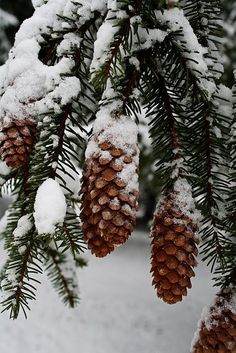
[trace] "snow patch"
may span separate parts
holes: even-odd
[[[201,215],[199,211],[197,210],[195,206],[195,202],[192,195],[192,189],[190,185],[186,179],[182,178],[178,178],[174,184],[174,190],[176,194],[175,202],[184,215],[188,216],[194,221],[192,222],[198,223],[200,219]]]
[[[35,10],[33,16],[25,21],[21,26],[16,36],[14,47],[9,54],[9,58],[5,66],[0,73],[0,93],[2,97],[0,101],[0,115],[6,122],[17,116],[18,119],[24,119],[29,117],[35,117],[36,119],[43,114],[53,111],[60,114],[62,107],[69,103],[73,98],[77,97],[81,89],[79,79],[75,77],[70,77],[74,67],[75,63],[70,53],[75,47],[79,49],[81,39],[78,34],[72,33],[63,34],[63,16],[70,15],[73,20],[75,15],[73,10],[83,6],[78,4],[76,5],[69,0],[48,0],[47,2],[37,1],[34,2]],[[39,59],[39,55],[42,45],[45,41],[43,36],[50,35],[55,32],[60,44],[57,50],[58,59],[55,65],[51,66],[45,64]],[[78,19],[78,28],[84,23],[82,19]],[[73,27],[73,22],[69,22],[71,28]]]
[[[14,239],[16,240],[23,237],[25,235],[30,231],[33,225],[31,219],[32,215],[30,214],[28,214],[23,216],[18,220],[17,227],[13,232]]]
[[[202,47],[198,41],[197,37],[192,28],[188,20],[184,14],[183,10],[176,8],[167,10],[161,11],[155,11],[156,18],[163,24],[167,25],[170,31],[174,33],[181,31],[180,35],[175,34],[176,36],[176,44],[181,50],[183,56],[185,57],[187,65],[189,68],[199,80],[199,86],[204,89],[208,91],[210,98],[216,88],[214,82],[205,79],[209,75],[207,63],[205,57],[204,57],[207,52],[206,48]]]
[[[50,234],[54,233],[56,225],[63,223],[66,213],[67,208],[66,201],[65,197],[61,188],[58,182],[50,178],[49,177],[39,188],[36,197],[34,207],[34,213],[35,225],[39,235],[44,234]]]
[[[108,13],[107,17],[104,22],[99,29],[97,33],[97,39],[94,44],[94,52],[90,70],[91,70],[91,74],[99,70],[111,56],[110,48],[115,36],[119,30],[119,26],[117,26],[117,20],[111,18],[115,15],[112,13]]]

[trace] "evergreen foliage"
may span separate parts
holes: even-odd
[[[59,79],[45,88],[44,96],[27,96],[25,102],[18,102],[22,113],[32,116],[37,123],[37,136],[32,155],[22,167],[2,172],[1,193],[6,190],[12,193],[14,200],[7,213],[7,224],[3,237],[8,254],[8,259],[1,273],[1,287],[4,295],[3,310],[9,310],[11,318],[17,318],[21,308],[26,315],[30,300],[35,299],[36,289],[40,281],[40,275],[44,269],[64,302],[73,307],[79,302],[74,266],[84,266],[85,262],[80,256],[85,247],[78,214],[79,202],[77,182],[83,162],[87,127],[95,117],[98,110],[115,104],[115,111],[127,115],[138,123],[142,105],[148,122],[152,138],[157,180],[164,192],[169,192],[178,179],[183,178],[191,185],[196,204],[202,215],[200,229],[203,257],[211,267],[218,285],[225,287],[234,286],[236,281],[235,214],[236,199],[235,186],[235,143],[236,109],[234,105],[234,119],[232,111],[232,89],[222,83],[232,81],[231,77],[226,80],[224,75],[223,46],[222,8],[219,0],[210,1],[186,0],[177,1],[129,0],[105,1],[86,1],[58,0],[58,12],[50,25],[39,27],[33,37],[40,49],[37,54],[37,58],[53,77],[53,68],[59,71]],[[53,233],[40,235],[34,220],[35,200],[39,187],[49,178],[59,181],[65,195],[67,207],[66,215],[62,224],[57,224]],[[3,66],[0,79],[0,105],[3,124],[15,114],[8,102],[11,74]],[[24,39],[27,22],[20,29],[7,64],[14,65],[21,54],[19,49]],[[31,20],[43,14],[42,8],[53,10],[52,0],[44,1],[34,0],[35,12]],[[17,83],[22,71],[13,84],[13,89],[18,90]],[[17,235],[23,221],[26,228]],[[62,61],[67,68],[60,71]],[[232,75],[231,68],[227,67],[227,74]]]

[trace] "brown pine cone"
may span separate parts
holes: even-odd
[[[163,197],[157,210],[154,215],[153,225],[151,230],[152,242],[151,270],[153,278],[153,285],[156,289],[158,297],[170,305],[182,301],[182,297],[187,295],[187,288],[191,288],[191,279],[194,275],[193,267],[197,264],[195,257],[198,253],[196,245],[199,241],[196,233],[198,228],[191,217],[191,212],[188,212],[186,207],[181,208],[183,201],[179,193],[174,190]]]
[[[6,163],[10,167],[14,168],[18,167],[22,165],[26,162],[32,151],[35,140],[36,130],[36,123],[31,119],[20,120],[15,118],[11,122],[7,123],[3,123],[3,126],[1,127],[0,142],[0,153],[2,158]]]
[[[236,353],[236,295],[235,290],[234,292],[222,293],[218,294],[213,305],[206,309],[204,309],[203,316],[200,322],[198,330],[195,335],[194,339],[192,343],[191,353]]]
[[[90,205],[92,201],[90,194],[88,191],[89,179],[89,170],[85,162],[83,173],[82,186],[81,192],[82,194],[82,199],[83,209],[80,215],[80,217],[83,223],[82,227],[85,237],[86,242],[87,240],[88,247],[95,256],[100,257],[104,257],[110,253],[114,250],[114,246],[110,243],[101,237],[99,230],[97,226],[97,221],[96,217],[93,217],[93,214],[90,208]]]
[[[89,143],[87,156],[84,167],[82,190],[82,206],[81,217],[83,224],[84,235],[89,247],[96,256],[104,256],[126,241],[133,230],[135,222],[135,216],[137,208],[138,192],[137,188],[138,174],[138,150],[136,145],[130,143],[126,140],[121,143],[121,139],[117,139],[119,145],[115,145],[117,134],[123,133],[119,129],[120,120],[129,119],[122,116],[119,120],[107,121],[107,129],[101,130],[93,136]],[[108,136],[113,133],[116,136]]]

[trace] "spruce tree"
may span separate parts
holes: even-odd
[[[224,33],[222,22],[223,11],[219,0],[142,1],[132,0],[34,0],[35,13],[21,25],[6,65],[1,68],[0,83],[0,106],[1,126],[0,147],[1,157],[1,190],[13,194],[13,201],[6,214],[6,228],[2,235],[9,258],[1,272],[2,308],[9,311],[12,318],[17,318],[21,309],[26,315],[39,283],[38,274],[45,270],[64,302],[73,307],[79,302],[77,285],[74,274],[76,266],[84,267],[85,263],[81,255],[86,246],[98,257],[104,257],[126,242],[135,225],[139,194],[138,182],[139,162],[138,126],[141,112],[145,113],[152,142],[155,172],[163,191],[153,216],[151,231],[151,271],[157,296],[170,304],[181,301],[191,287],[199,242],[203,259],[211,268],[216,285],[220,287],[217,297],[203,317],[192,346],[192,352],[236,352],[235,321],[236,251],[235,244],[235,139],[236,113],[234,105],[236,90],[224,85]]]

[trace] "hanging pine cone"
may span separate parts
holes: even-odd
[[[18,119],[14,119],[8,123],[3,123],[3,126],[1,127],[0,142],[0,153],[2,158],[8,166],[13,168],[18,167],[24,164],[27,160],[32,151],[36,133],[36,123],[31,119],[26,119],[22,120]]]
[[[191,353],[236,353],[236,293],[229,292],[227,293],[219,293],[216,298],[214,304],[207,309],[204,309],[203,316],[199,325],[199,328],[195,335],[192,345]]]
[[[163,197],[160,202],[159,206],[155,213],[151,232],[152,242],[151,270],[153,277],[153,284],[157,291],[157,295],[167,303],[172,304],[182,301],[182,297],[187,295],[187,288],[191,288],[191,279],[194,275],[193,267],[197,264],[195,257],[198,252],[196,245],[198,243],[197,226],[193,219],[194,215],[192,211],[194,204],[192,197],[190,188],[185,179],[180,179],[175,185],[174,190]]]
[[[116,116],[110,117],[106,111],[103,110],[98,113],[94,128],[94,134],[89,143],[87,148],[84,168],[82,190],[82,206],[81,217],[83,224],[83,229],[85,238],[88,242],[88,246],[95,255],[100,257],[105,256],[127,240],[133,230],[135,222],[135,216],[137,208],[138,190],[138,149],[136,144],[137,134],[137,130],[136,126],[128,117],[122,116]]]
[[[86,240],[88,244],[88,248],[91,250],[92,254],[94,254],[98,257],[103,257],[107,255],[114,250],[114,246],[110,243],[101,237],[96,221],[97,221],[96,216],[94,217],[90,207],[92,199],[88,190],[90,172],[90,168],[88,168],[87,163],[85,163],[83,172],[82,185],[82,190],[81,188],[82,195],[82,199],[83,209],[81,213],[80,217],[83,223],[82,228],[84,232]]]

